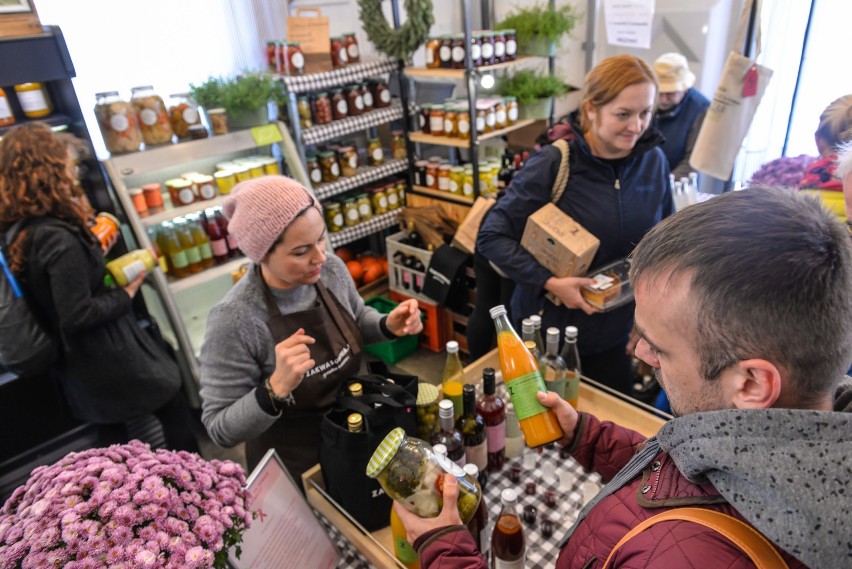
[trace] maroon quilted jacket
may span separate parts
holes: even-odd
[[[693,484],[680,473],[667,453],[661,452],[643,474],[600,502],[578,527],[561,553],[556,564],[556,569],[577,569],[600,568],[616,543],[633,527],[642,521],[668,508],[680,506],[697,506],[715,510],[743,519],[710,484]],[[742,569],[754,567],[745,555],[725,538],[714,531],[690,522],[669,521],[658,523],[632,539],[616,553],[610,566],[619,569],[671,568],[686,569]],[[602,422],[590,415],[582,414],[572,451],[573,456],[587,469],[600,473],[607,482],[628,462],[645,438],[638,433],[609,422]],[[462,525],[437,530],[423,535],[413,544],[420,553],[422,569],[459,569],[486,568],[486,564],[476,550],[473,539]],[[791,569],[806,567],[786,552],[780,552]]]

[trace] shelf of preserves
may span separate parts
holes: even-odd
[[[436,197],[443,200],[450,201],[469,206],[473,204],[473,198],[450,193],[447,191],[435,190],[435,189],[423,186],[413,185],[412,188],[412,192],[432,197]]]
[[[229,275],[243,264],[251,263],[249,259],[245,257],[238,257],[220,265],[215,266],[192,275],[178,280],[169,281],[169,288],[175,293],[195,287],[218,278],[224,275]]]
[[[222,205],[223,196],[219,195],[209,200],[198,201],[191,204],[174,208],[168,208],[160,212],[141,218],[141,223],[147,227],[152,227],[180,216],[185,216],[193,213],[205,211],[205,209],[219,207]]]
[[[368,236],[381,230],[394,226],[397,222],[397,214],[399,210],[395,210],[374,217],[369,220],[333,233],[329,233],[329,240],[332,248],[336,248],[340,246]]]
[[[280,75],[286,91],[290,93],[302,93],[318,91],[340,85],[359,82],[370,77],[393,72],[398,68],[398,61],[390,59],[384,59],[349,65],[335,70],[300,75]]]
[[[346,191],[358,188],[367,184],[406,170],[408,166],[408,159],[390,159],[380,166],[363,166],[359,168],[355,176],[341,178],[335,182],[319,185],[314,187],[314,191],[318,199],[323,200]]]
[[[466,148],[470,146],[470,140],[440,136],[436,136],[425,134],[421,132],[412,132],[408,135],[412,142],[423,143],[444,146],[450,146],[462,148]],[[508,133],[525,127],[537,121],[533,119],[523,119],[508,127],[479,135],[477,141],[481,141],[501,136]]]
[[[416,78],[438,78],[459,80],[464,79],[466,70],[464,69],[431,68],[423,67],[405,67],[404,74],[409,77]],[[523,56],[511,61],[492,65],[482,66],[474,68],[474,73],[484,74],[504,69],[526,62],[536,60],[542,58],[535,56]]]
[[[302,141],[308,146],[363,130],[397,120],[401,120],[404,116],[402,104],[399,99],[394,99],[388,107],[373,110],[358,116],[337,120],[324,125],[315,126],[302,131]],[[416,112],[416,106],[412,103],[409,108],[412,113]]]

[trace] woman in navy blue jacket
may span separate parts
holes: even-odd
[[[566,190],[556,205],[599,239],[600,246],[592,262],[592,269],[628,256],[646,232],[674,210],[668,179],[669,166],[659,146],[663,139],[658,131],[649,128],[654,112],[658,87],[655,74],[643,60],[631,55],[620,55],[603,60],[587,75],[578,121],[572,125],[575,136],[570,143],[570,173]],[[629,394],[632,382],[630,357],[625,350],[632,324],[634,303],[601,314],[581,297],[580,288],[593,281],[582,277],[556,277],[520,245],[527,219],[537,210],[551,201],[552,189],[561,161],[561,153],[557,148],[546,146],[531,158],[514,179],[507,193],[494,208],[480,230],[476,249],[516,282],[510,312],[516,323],[531,314],[541,314],[543,329],[554,325],[563,333],[567,325],[579,327],[579,349],[584,375]],[[545,298],[548,291],[561,300],[562,305],[557,306]]]

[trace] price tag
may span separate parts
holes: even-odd
[[[743,98],[755,96],[757,91],[758,75],[759,77],[757,65],[752,65],[745,75],[742,94]]]
[[[263,146],[282,141],[282,136],[276,124],[269,124],[263,126],[255,127],[251,129],[252,136],[257,146]]]

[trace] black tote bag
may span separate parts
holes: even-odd
[[[351,377],[341,385],[334,408],[325,415],[321,424],[321,446],[319,450],[319,457],[327,492],[339,505],[370,532],[388,526],[392,501],[384,492],[377,480],[370,478],[366,475],[366,468],[372,454],[387,434],[396,427],[402,427],[408,435],[417,436],[415,411],[418,380],[417,376],[387,374],[372,374]],[[363,431],[355,433],[349,432],[346,418],[352,413],[360,413],[363,417]],[[348,385],[355,382],[362,383],[363,396],[356,398],[349,394]]]

